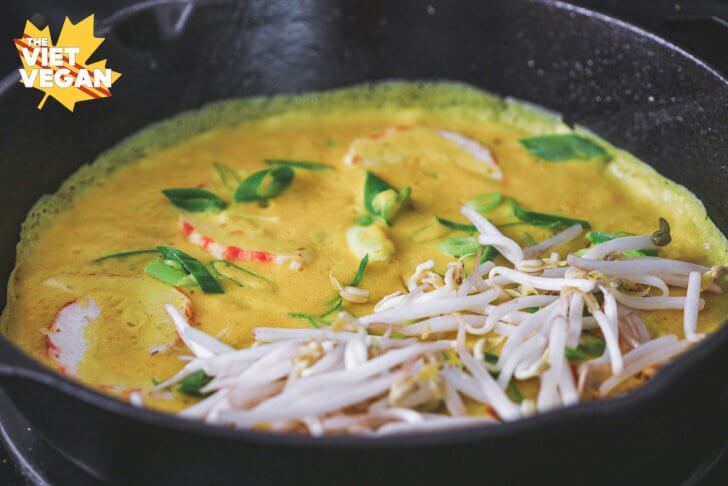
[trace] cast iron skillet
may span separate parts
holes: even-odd
[[[39,93],[17,87],[0,97],[0,111],[6,117],[0,133],[0,205],[2,209],[0,281],[8,281],[20,223],[33,202],[43,193],[52,192],[78,166],[150,123],[215,100],[240,96],[321,90],[381,79],[441,79],[462,81],[501,94],[536,102],[588,127],[655,166],[662,174],[687,186],[705,202],[709,215],[725,233],[728,229],[728,173],[724,151],[728,144],[728,82],[705,65],[661,39],[607,17],[548,0],[345,2],[343,1],[214,3],[195,8],[181,35],[154,36],[144,31],[148,17],[129,18],[115,27],[103,47],[103,56],[123,75],[110,100],[82,104],[73,114],[51,105],[36,112]],[[423,435],[378,439],[344,438],[319,439],[213,428],[129,406],[85,388],[45,369],[4,339],[0,339],[0,384],[36,429],[51,444],[101,478],[127,483],[204,484],[314,480],[320,483],[431,482],[498,478],[510,481],[611,482],[624,479],[646,454],[670,447],[686,447],[709,431],[724,430],[728,363],[728,326],[659,374],[648,386],[623,398],[588,404],[505,425]]]

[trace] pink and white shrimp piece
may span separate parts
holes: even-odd
[[[470,167],[488,178],[499,181],[503,180],[504,176],[503,171],[488,148],[479,142],[458,133],[442,129],[436,129],[425,127],[415,127],[403,125],[397,125],[373,133],[367,136],[355,139],[351,143],[343,159],[344,165],[351,166],[366,164],[373,161],[369,160],[366,154],[367,150],[377,146],[382,147],[379,142],[390,143],[392,138],[406,132],[413,133],[425,133],[438,136],[450,142],[466,152],[472,159]],[[381,154],[374,159],[382,159]],[[383,157],[386,159],[391,157]]]
[[[78,367],[86,351],[88,344],[84,334],[86,327],[100,316],[100,309],[94,300],[89,298],[84,306],[76,300],[69,302],[60,309],[50,325],[46,335],[46,349],[48,355],[62,373],[73,376],[77,374]]]
[[[301,269],[302,259],[300,255],[283,255],[261,250],[248,249],[235,246],[228,246],[218,243],[212,238],[201,233],[189,221],[181,220],[180,227],[187,240],[201,248],[216,258],[233,262],[238,261],[265,263],[283,264],[288,263],[290,268],[296,270]]]
[[[488,149],[477,141],[469,138],[457,133],[441,129],[437,131],[440,136],[454,143],[471,154],[476,161],[484,165],[487,169],[488,176],[493,179],[499,181],[503,180],[504,176],[503,172],[496,160]]]
[[[409,130],[411,129],[411,127],[402,125],[391,127],[373,133],[365,137],[366,140],[376,140],[388,137],[397,133]],[[344,164],[350,166],[355,166],[361,164],[362,158],[356,149],[355,143],[352,143],[346,153],[343,160]]]

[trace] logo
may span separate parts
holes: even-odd
[[[52,97],[72,112],[78,102],[107,98],[112,96],[111,87],[122,74],[107,68],[105,59],[90,63],[89,59],[103,42],[104,38],[94,37],[94,15],[90,16],[74,24],[66,17],[56,43],[53,43],[49,26],[41,30],[27,20],[22,38],[13,39],[23,66],[19,71],[22,84],[27,88],[38,89],[45,94],[37,108],[42,109],[48,97]]]

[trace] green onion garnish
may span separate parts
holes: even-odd
[[[489,193],[486,193],[474,196],[468,199],[465,204],[471,207],[478,212],[486,212],[494,209],[501,204],[503,197],[500,192],[493,192]]]
[[[330,323],[324,319],[338,310],[343,306],[343,298],[338,296],[330,301],[329,300],[329,305],[320,316],[316,316],[306,313],[295,312],[289,313],[290,317],[306,321],[314,327],[319,327],[322,325],[329,325]],[[359,285],[365,274],[369,259],[369,255],[367,253],[360,261],[356,272],[349,285],[350,286],[355,287]]]
[[[371,214],[377,215],[373,206],[373,200],[376,195],[386,190],[393,189],[389,184],[371,172],[367,171],[365,175],[364,188],[364,205],[366,210]]]
[[[134,250],[118,252],[105,255],[95,259],[90,262],[97,263],[105,261],[111,259],[119,259],[137,255],[148,254],[156,254],[159,252],[155,249],[143,249],[139,250]]]
[[[483,359],[487,362],[493,364],[497,363],[499,358],[499,356],[495,354],[486,351],[484,354]]]
[[[593,337],[590,339],[582,337],[582,342],[578,345],[578,349],[587,354],[595,356],[600,356],[604,353],[606,346],[605,341],[597,337]]]
[[[242,179],[236,171],[230,167],[224,164],[217,162],[213,162],[213,167],[217,173],[223,185],[229,188],[233,189],[240,183]]]
[[[357,287],[361,282],[363,278],[366,271],[369,259],[369,255],[367,253],[360,261],[355,275],[350,284],[353,287]]]
[[[343,304],[343,299],[340,295],[332,300],[329,306],[323,311],[319,317],[325,318],[342,308]]]
[[[361,282],[365,274],[369,259],[369,255],[367,253],[360,261],[356,272],[354,276],[349,285],[349,286],[353,287],[357,287]],[[343,304],[343,299],[340,295],[331,302],[331,306],[322,313],[321,317],[325,317],[340,309]]]
[[[587,138],[573,134],[558,134],[554,135],[546,135],[523,138],[518,141],[535,156],[544,160],[551,162],[556,162],[575,159],[589,159],[599,157],[605,157],[609,155],[603,148]]]
[[[268,279],[232,262],[225,260],[215,260],[210,263],[210,267],[217,278],[223,278],[232,282],[241,287],[250,286],[255,288],[260,287],[270,287],[272,283]],[[227,274],[218,267],[224,267],[229,270],[232,270],[239,274],[239,278],[235,278]],[[252,277],[253,284],[245,280],[246,277]]]
[[[374,217],[368,214],[365,214],[360,216],[356,218],[356,224],[359,226],[367,226],[371,225],[374,221]]]
[[[201,389],[207,385],[213,378],[207,375],[201,369],[189,375],[180,381],[178,386],[177,391],[190,395],[197,396],[203,396]]]
[[[471,224],[460,223],[449,220],[436,216],[436,219],[439,224],[445,227],[453,230],[466,232],[471,233],[478,231],[475,226]]]
[[[586,234],[586,238],[593,244],[596,245],[618,238],[629,236],[634,236],[634,234],[622,231],[614,232],[610,233],[601,231],[590,231]],[[626,256],[657,256],[657,251],[653,249],[643,249],[641,250],[628,250],[621,252]]]
[[[513,199],[510,200],[514,216],[515,216],[522,221],[535,226],[544,226],[552,228],[556,228],[578,224],[584,228],[589,229],[590,225],[587,221],[558,215],[536,212],[527,210],[521,206]]]
[[[252,174],[239,184],[234,194],[234,199],[237,202],[254,201],[265,201],[278,195],[290,185],[294,177],[294,172],[290,167],[282,166],[275,166],[271,168],[258,171]]]
[[[198,285],[197,281],[192,277],[192,275],[163,261],[158,260],[147,264],[144,268],[144,272],[145,274],[174,287],[192,287]]]
[[[481,246],[475,237],[469,236],[467,237],[451,237],[441,241],[437,245],[438,249],[447,255],[457,257],[474,254],[478,251]]]
[[[634,234],[632,233],[621,231],[615,232],[593,231],[589,231],[586,235],[587,240],[589,240],[593,244],[599,244],[618,238],[629,236],[634,236]]]
[[[399,191],[395,189],[383,180],[371,172],[367,171],[365,176],[364,187],[364,205],[366,210],[370,215],[381,218],[389,225],[397,213],[408,201],[411,195],[411,189],[407,187]]]
[[[198,188],[173,188],[169,189],[165,189],[161,191],[170,201],[174,205],[189,212],[219,211],[227,207],[227,203],[215,194],[209,191]]]
[[[607,344],[602,339],[595,337],[589,339],[582,336],[581,341],[576,348],[565,347],[565,357],[572,361],[583,361],[586,359],[586,355],[596,356],[600,356],[603,354]]]
[[[486,245],[481,255],[480,264],[485,262],[494,260],[500,253],[494,246],[490,245]]]
[[[584,353],[580,349],[576,348],[565,347],[565,356],[568,360],[575,361],[583,361],[585,358]]]
[[[332,166],[327,164],[315,162],[279,159],[265,159],[264,163],[271,166],[283,166],[313,171],[332,171],[336,169]]]
[[[290,318],[307,321],[311,326],[316,328],[324,326],[328,326],[330,323],[321,317],[315,316],[311,314],[306,313],[294,312],[289,312],[288,314]]]
[[[513,401],[519,404],[524,400],[524,396],[516,384],[512,380],[507,387],[506,392],[509,398]]]
[[[176,277],[179,277],[178,281],[182,281],[185,285],[190,285],[183,279],[189,274],[195,283],[206,293],[223,293],[224,291],[220,284],[200,261],[181,251],[175,248],[164,246],[158,246],[157,249],[162,258],[162,262],[155,262],[148,264],[145,268],[145,273],[151,276],[171,285],[178,285],[170,281]],[[163,269],[159,264],[169,267],[171,270]],[[171,271],[176,270],[182,274],[176,273]]]
[[[482,249],[479,263],[483,263],[486,261],[494,260],[499,254],[498,250],[491,245],[481,246],[476,238],[471,235],[466,237],[452,237],[439,241],[436,246],[441,251],[447,255],[456,257],[460,257],[470,255],[476,255],[478,251]]]

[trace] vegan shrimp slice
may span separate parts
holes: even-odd
[[[84,302],[74,299],[63,306],[56,315],[49,328],[46,338],[47,354],[57,365],[60,371],[66,374],[76,375],[78,367],[89,345],[84,336],[84,329],[98,318],[100,314],[100,310],[94,299],[88,298]]]
[[[488,148],[481,142],[458,133],[442,129],[423,127],[395,126],[352,140],[342,162],[349,166],[363,165],[365,167],[371,167],[381,164],[396,163],[408,158],[445,158],[466,169],[497,181],[503,180],[504,176],[503,171]]]
[[[212,237],[201,232],[198,227],[186,219],[180,219],[179,225],[182,232],[186,239],[193,244],[199,246],[205,251],[216,258],[233,262],[237,261],[246,262],[282,264],[287,264],[291,269],[299,270],[303,264],[312,258],[311,252],[304,249],[299,249],[295,253],[287,254],[276,253],[270,251],[246,248],[238,246],[224,244]]]
[[[190,299],[179,290],[146,277],[130,276],[64,274],[53,278],[48,284],[70,294],[74,297],[58,310],[46,333],[46,348],[48,356],[61,372],[71,376],[78,376],[83,362],[91,356],[99,367],[106,368],[109,364],[103,362],[105,356],[144,354],[151,356],[167,350],[174,345],[178,338],[175,328],[169,323],[164,306],[169,303],[191,318],[192,308]],[[103,337],[104,346],[112,346],[102,352],[98,349],[99,343],[88,337],[93,335]],[[111,327],[106,325],[120,319],[124,322],[123,326]],[[110,336],[113,331],[119,336]],[[109,322],[104,317],[109,316]]]

